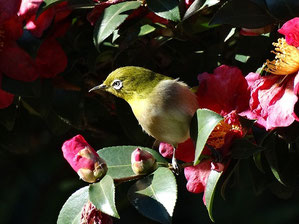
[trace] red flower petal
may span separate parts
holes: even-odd
[[[299,17],[296,17],[286,22],[278,31],[280,33],[285,35],[286,42],[290,45],[297,47],[299,47]]]
[[[70,14],[71,10],[70,10],[66,7],[67,3],[68,2],[63,2],[61,3],[56,5],[52,7],[51,7],[45,11],[36,19],[36,17],[35,13],[33,14],[32,13],[33,12],[38,10],[34,7],[30,9],[27,9],[26,13],[27,12],[29,15],[25,14],[22,16],[26,18],[26,27],[33,35],[37,37],[41,37],[44,31],[52,24],[54,18],[54,23],[56,23],[64,19]],[[29,16],[30,14],[32,14],[31,16]]]
[[[11,78],[22,81],[30,82],[33,81],[38,78],[39,75],[38,70],[34,61],[29,55],[14,42],[10,41],[11,42],[5,42],[5,44],[4,48],[0,53],[0,71]]]
[[[195,166],[186,167],[184,170],[185,177],[187,181],[187,183],[186,187],[189,192],[195,193],[199,193],[203,192],[207,183],[207,181],[211,171],[211,164],[212,160],[211,159],[208,159],[204,160],[197,165]]]
[[[36,13],[39,7],[43,1],[44,0],[22,0],[22,2],[20,8],[18,12],[18,14],[23,20],[27,20],[33,16],[35,16]]]
[[[96,152],[86,141],[81,135],[77,135],[72,138],[64,142],[62,149],[64,158],[66,159],[73,169],[77,172],[80,168],[94,169],[94,163],[96,158],[99,158],[98,154]],[[83,157],[77,154],[84,148],[88,148],[92,154],[93,157],[95,158],[94,160]]]
[[[240,70],[235,67],[231,67],[223,65],[214,70],[214,74],[203,73],[199,75],[198,74],[199,86],[197,91],[198,101],[201,108],[207,108],[212,110],[222,115],[225,115],[229,113],[233,110],[240,112],[248,108],[249,93],[247,89],[248,85]]]
[[[2,23],[4,21],[17,14],[19,8],[21,3],[21,0],[8,0],[10,1],[4,0],[0,0],[0,23]]]
[[[67,65],[67,57],[64,52],[62,48],[56,40],[52,38],[49,38],[44,41],[41,45],[38,51],[37,57],[36,58],[36,62],[39,67],[40,72],[40,76],[44,78],[52,78],[56,76],[58,74],[64,71]]]

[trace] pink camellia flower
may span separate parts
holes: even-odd
[[[43,33],[53,22],[56,23],[66,18],[71,12],[71,11],[67,6],[67,2],[62,2],[51,7],[46,10],[40,15],[36,18],[36,14],[40,5],[42,4],[43,0],[22,0],[22,3],[19,10],[18,14],[20,18],[25,21],[26,25],[26,29],[30,31],[33,35],[37,37],[41,37]]]
[[[107,166],[105,162],[96,152],[86,141],[81,135],[77,135],[72,138],[64,142],[62,146],[63,155],[64,157],[75,171],[77,172],[81,179],[87,182],[91,183],[95,182],[101,178],[106,174],[107,170]]]
[[[250,95],[247,83],[239,68],[222,65],[214,70],[213,74],[205,73],[198,75],[199,85],[196,93],[200,107],[212,110],[224,116],[224,120],[219,123],[212,132],[206,144],[213,148],[223,156],[223,162],[219,163],[213,162],[211,148],[205,147],[202,154],[206,157],[198,165],[184,168],[184,173],[187,180],[187,190],[194,193],[200,193],[204,191],[211,170],[224,170],[228,164],[230,152],[230,147],[234,139],[242,137],[245,133],[239,121],[239,113],[250,108],[248,103]],[[185,162],[193,162],[194,160],[195,149],[191,139],[181,144],[180,143],[176,151],[176,158]],[[172,146],[166,143],[161,143],[159,149],[160,153],[164,156],[168,158],[172,156]]]
[[[246,77],[251,93],[250,104],[250,109],[241,114],[250,119],[257,119],[257,124],[263,127],[267,130],[271,130],[280,127],[286,127],[291,125],[295,121],[299,121],[298,115],[295,111],[296,105],[298,103],[299,87],[299,50],[297,49],[299,37],[298,26],[299,28],[299,17],[286,22],[279,31],[280,32],[286,35],[287,41],[283,38],[278,39],[278,42],[273,44],[276,47],[274,52],[276,55],[275,59],[272,61],[267,60],[265,64],[265,70],[272,74],[265,76],[261,76],[255,73],[249,73]]]
[[[131,165],[133,172],[137,175],[143,175],[148,173],[152,171],[157,168],[156,160],[153,156],[152,154],[145,150],[139,149],[141,148],[137,148],[132,152],[131,157]]]
[[[38,69],[33,58],[31,58],[29,54],[19,47],[16,41],[21,37],[23,32],[22,28],[22,24],[20,20],[17,16],[13,16],[5,21],[0,25],[0,70],[2,74],[16,80],[29,82],[33,81],[37,79],[39,75]],[[0,9],[2,6],[0,4]]]
[[[286,22],[278,31],[280,33],[285,35],[285,37],[287,44],[291,45],[295,47],[299,47],[299,17],[296,17]]]
[[[96,208],[89,200],[84,206],[82,210],[81,215],[80,224],[112,224],[113,222],[112,218],[108,215],[104,213],[97,209]]]
[[[286,77],[282,76],[272,75],[263,77],[256,73],[250,73],[245,77],[248,81],[250,87],[251,93],[250,106],[250,110],[249,110],[241,114],[245,116],[250,119],[256,119],[257,124],[261,126],[266,128],[266,130],[271,130],[278,127],[286,127],[292,124],[296,120],[298,120],[298,118],[294,111],[294,107],[298,100],[298,91],[294,92],[294,88],[298,89],[299,79],[299,75],[290,75]]]

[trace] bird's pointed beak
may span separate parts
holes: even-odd
[[[90,89],[89,92],[91,92],[95,90],[99,90],[100,89],[104,90],[108,87],[104,84],[102,84],[97,86],[96,86]]]

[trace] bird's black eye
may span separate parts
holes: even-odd
[[[113,81],[112,84],[113,88],[117,90],[120,90],[121,89],[123,85],[122,86],[122,81],[121,80],[117,80],[117,79]]]

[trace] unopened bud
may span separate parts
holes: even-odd
[[[66,141],[65,141],[62,147],[63,155],[64,157],[75,171],[77,172],[81,179],[89,183],[93,183],[100,179],[106,174],[107,170],[107,166],[105,162],[96,152],[86,141],[81,135],[78,135]]]
[[[131,157],[131,165],[133,172],[137,175],[143,175],[148,173],[156,169],[157,166],[156,161],[152,154],[145,150],[139,149],[141,148],[137,148],[132,152]]]

